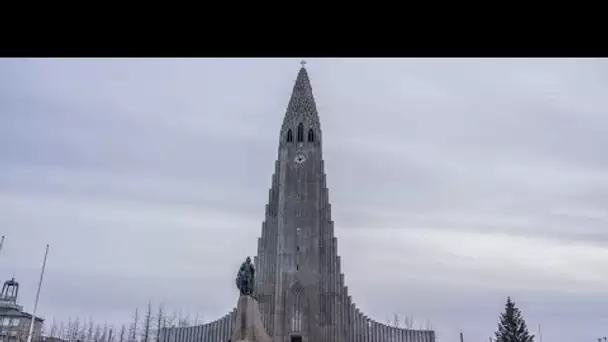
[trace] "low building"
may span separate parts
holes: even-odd
[[[33,317],[30,313],[24,312],[22,307],[18,303],[19,284],[14,278],[4,283],[0,297],[0,342],[26,342],[28,337],[29,330]],[[41,339],[41,335],[43,323],[43,319],[39,317],[35,317],[35,322],[32,337],[32,342],[39,342]]]

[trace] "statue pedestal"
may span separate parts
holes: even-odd
[[[236,320],[234,330],[231,338],[231,342],[272,342],[271,338],[265,330],[261,317],[258,301],[249,295],[240,295],[237,307]]]

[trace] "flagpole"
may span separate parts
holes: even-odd
[[[38,287],[34,307],[32,314],[32,318],[30,324],[28,336],[27,338],[27,342],[32,342],[32,337],[34,326],[36,319],[36,314],[38,303],[40,297],[40,293],[43,280],[44,273],[49,249],[49,245],[47,243],[46,248],[45,255],[43,261]]]

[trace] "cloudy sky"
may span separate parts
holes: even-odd
[[[309,60],[308,69],[322,122],[326,168],[339,249],[349,290],[363,312],[383,323],[395,313],[411,317],[424,326],[430,321],[441,341],[456,341],[461,330],[467,341],[486,341],[493,332],[507,296],[513,296],[534,334],[540,325],[545,342],[593,341],[608,334],[608,60],[517,59]],[[21,304],[32,310],[45,243],[52,245],[38,313],[50,320],[79,316],[113,324],[128,322],[135,307],[145,307],[149,301],[212,321],[236,305],[235,271],[245,254],[255,254],[277,150],[279,129],[299,66],[298,60],[94,60],[6,60],[0,60],[0,228],[6,239],[0,258],[0,279],[15,277],[21,282]]]

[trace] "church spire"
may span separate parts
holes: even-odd
[[[292,138],[288,137],[290,130],[294,136],[300,125],[302,125],[308,130],[312,130],[314,135],[320,138],[320,123],[309,77],[305,67],[306,61],[301,61],[302,66],[299,71],[293,88],[291,96],[284,119],[281,131],[281,135],[282,141],[287,141]]]

